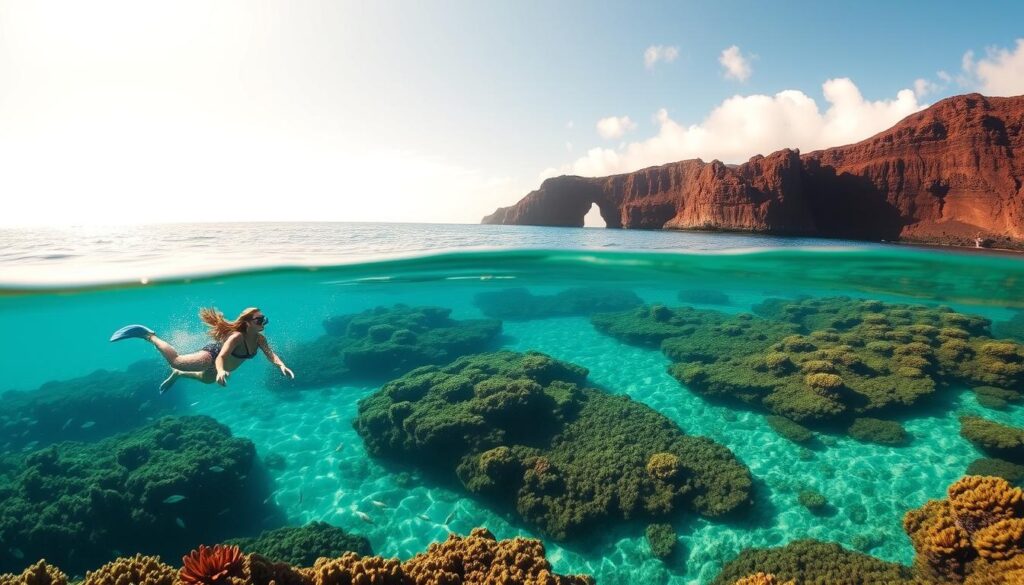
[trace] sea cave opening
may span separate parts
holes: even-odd
[[[583,227],[606,228],[608,224],[601,214],[598,204],[596,203],[592,203],[591,207],[584,217]]]

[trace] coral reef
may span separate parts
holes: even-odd
[[[425,366],[383,386],[377,393],[360,401],[355,427],[371,455],[406,462],[459,481],[467,491],[511,510],[547,535],[560,540],[580,536],[598,527],[635,518],[665,518],[686,507],[711,518],[737,512],[750,504],[751,479],[749,470],[726,448],[706,438],[685,436],[668,418],[625,396],[612,395],[585,386],[588,370],[538,353],[499,352],[464,357],[444,367]]]
[[[0,540],[7,546],[20,548],[26,558],[45,558],[76,574],[117,557],[116,550],[130,550],[148,554],[175,555],[195,541],[248,532],[252,519],[268,515],[258,502],[266,496],[248,480],[256,453],[251,441],[232,437],[228,429],[207,416],[161,419],[135,431],[92,444],[62,443],[26,455],[14,469],[7,470],[0,485]],[[0,561],[1,570],[11,570],[9,556]]]
[[[762,549],[748,549],[726,564],[711,585],[732,585],[741,579],[760,573],[773,575],[776,583],[794,582],[800,585],[913,585],[912,574],[909,568],[899,564],[886,562],[865,554],[848,550],[837,544],[810,540],[796,540],[783,547]]]
[[[795,585],[795,581],[789,581],[784,583],[772,574],[760,573],[760,572],[737,580],[733,585]]]
[[[655,523],[647,526],[645,532],[645,536],[648,543],[654,556],[663,559],[667,559],[671,557],[675,550],[678,542],[678,536],[672,525],[665,523]]]
[[[265,532],[258,537],[228,540],[225,544],[237,545],[244,553],[255,553],[274,562],[285,563],[296,566],[312,566],[318,557],[339,557],[346,552],[353,552],[364,557],[373,554],[369,542],[365,537],[350,534],[339,528],[323,522],[313,522],[302,527],[284,527]]]
[[[815,514],[822,514],[828,507],[828,502],[824,495],[819,492],[812,490],[801,490],[798,495],[798,503],[810,511]]]
[[[1011,318],[1005,321],[997,322],[993,323],[992,327],[995,337],[1012,339],[1018,342],[1024,343],[1024,311],[1017,311]]]
[[[1019,464],[1024,464],[1024,429],[1012,427],[991,421],[981,417],[967,415],[960,417],[961,435],[987,454]]]
[[[768,425],[779,435],[795,443],[800,444],[808,443],[814,439],[814,435],[812,431],[801,425],[785,417],[773,415],[769,415],[764,418]]]
[[[455,320],[450,318],[450,309],[435,307],[411,307],[399,304],[392,307],[379,307],[358,313],[329,318],[324,323],[326,334],[312,341],[300,344],[291,354],[289,366],[304,373],[293,380],[272,373],[268,378],[268,387],[273,389],[308,388],[320,387],[360,378],[378,380],[405,373],[422,365],[446,363],[459,356],[484,348],[501,333],[501,322],[496,320]]]
[[[592,288],[570,288],[551,295],[535,295],[525,288],[514,288],[505,290],[479,293],[474,298],[474,302],[486,316],[497,319],[516,321],[573,316],[587,316],[600,312],[622,311],[642,305],[643,301],[633,291],[622,289]]]
[[[82,585],[175,585],[178,573],[175,569],[161,561],[159,557],[137,554],[132,557],[121,557],[107,564],[95,571],[88,571]]]
[[[901,424],[894,421],[889,421],[866,417],[856,418],[847,430],[848,434],[853,438],[860,441],[876,443],[884,445],[897,446],[905,445],[909,441],[909,436]]]
[[[153,359],[134,363],[122,371],[98,370],[88,375],[68,380],[48,382],[30,391],[8,391],[0,394],[0,444],[7,450],[44,446],[61,441],[93,441],[141,426],[147,418],[167,412],[179,404],[180,395],[172,393],[157,400],[157,389],[166,370]]]
[[[418,554],[403,563],[395,558],[389,559],[346,552],[338,556],[318,558],[309,566],[295,566],[285,563],[275,563],[257,554],[243,555],[237,546],[215,545],[211,547],[202,546],[183,557],[183,567],[178,571],[160,562],[158,558],[140,556],[117,559],[87,576],[83,585],[241,585],[479,585],[491,584],[512,585],[593,585],[593,578],[583,575],[561,575],[553,573],[542,543],[538,540],[519,538],[498,541],[487,529],[476,528],[466,538],[451,533],[445,542],[431,544],[426,552]],[[17,575],[0,575],[0,585],[67,585],[68,577],[42,560]]]
[[[988,386],[980,386],[972,389],[979,404],[988,408],[996,410],[1003,410],[1007,409],[1010,403],[1018,403],[1024,400],[1024,394],[1016,391]]]
[[[832,297],[817,299],[771,299],[754,307],[755,314],[731,314],[689,307],[669,308],[658,304],[617,313],[595,314],[591,321],[598,330],[632,344],[659,348],[674,362],[669,372],[692,390],[714,400],[761,409],[804,425],[826,427],[838,420],[866,436],[888,441],[900,439],[895,423],[883,423],[880,418],[909,407],[930,396],[941,385],[960,383],[975,386],[979,395],[1017,400],[1024,385],[1024,348],[1018,343],[992,340],[988,320],[940,307],[890,304],[871,300]],[[869,423],[853,421],[871,414],[876,421]]]
[[[1024,480],[1024,465],[1014,463],[1000,459],[992,458],[981,458],[972,462],[968,467],[966,471],[966,475],[975,475],[1000,477],[1006,480],[1012,484],[1016,484]]]

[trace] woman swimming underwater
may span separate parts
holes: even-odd
[[[261,349],[268,360],[278,367],[284,376],[294,378],[294,374],[272,350],[263,332],[269,321],[259,308],[246,308],[234,321],[227,321],[223,314],[214,308],[202,308],[198,314],[209,327],[209,335],[215,340],[196,352],[180,355],[174,347],[160,338],[150,329],[141,325],[129,325],[115,332],[111,337],[110,342],[131,338],[142,338],[153,344],[172,368],[171,374],[160,385],[160,394],[169,390],[179,377],[192,378],[208,384],[214,382],[226,387],[228,376],[245,361],[256,356],[257,350]]]

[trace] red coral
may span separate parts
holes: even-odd
[[[201,544],[198,549],[183,557],[183,566],[179,573],[179,577],[182,582],[193,585],[213,585],[218,584],[241,563],[243,558],[239,546],[214,545],[211,549]]]

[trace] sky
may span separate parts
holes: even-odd
[[[354,221],[475,223],[499,206],[511,205],[548,177],[566,174],[602,176],[690,158],[736,163],[786,147],[812,150],[860,141],[945,97],[976,91],[988,95],[1024,95],[1024,2],[985,2],[969,7],[958,2],[773,2],[383,1],[110,1],[0,2],[0,226],[238,221]]]

